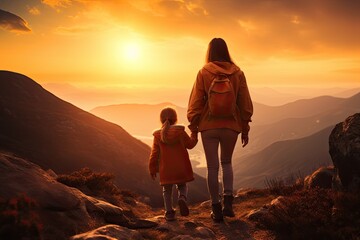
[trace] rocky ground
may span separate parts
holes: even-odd
[[[224,223],[214,223],[210,217],[210,202],[204,202],[200,204],[190,205],[190,215],[186,217],[181,216],[178,213],[176,221],[167,222],[164,218],[162,209],[149,210],[142,213],[142,217],[157,223],[157,226],[145,229],[130,230],[112,225],[108,225],[108,229],[104,228],[100,229],[100,233],[95,231],[90,232],[73,237],[73,239],[93,239],[93,237],[112,237],[120,240],[120,235],[129,237],[133,239],[167,239],[180,240],[203,239],[219,239],[223,240],[228,239],[276,239],[275,234],[263,229],[254,222],[249,219],[248,215],[256,209],[258,209],[265,205],[270,203],[275,197],[270,195],[266,190],[240,190],[234,200],[234,210],[237,216],[233,218],[225,218]]]

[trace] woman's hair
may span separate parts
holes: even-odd
[[[160,114],[160,120],[162,124],[161,133],[161,141],[163,142],[167,142],[166,136],[167,130],[168,132],[169,127],[177,122],[177,115],[176,110],[170,107],[167,107],[163,109]]]
[[[206,57],[206,63],[212,62],[215,61],[220,61],[233,63],[233,62],[230,56],[226,42],[221,38],[213,38],[210,42],[208,46]]]

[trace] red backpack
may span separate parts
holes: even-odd
[[[234,117],[236,120],[236,97],[234,89],[228,76],[221,76],[215,78],[212,82],[209,88],[208,95],[209,118],[215,117],[213,118],[225,118]]]

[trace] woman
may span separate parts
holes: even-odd
[[[249,140],[248,133],[250,129],[249,125],[253,111],[253,107],[244,74],[236,64],[232,61],[226,44],[224,40],[220,38],[213,38],[209,44],[206,59],[206,63],[198,73],[197,78],[194,84],[189,100],[187,116],[190,123],[189,128],[193,133],[201,132],[202,141],[204,149],[207,165],[207,180],[212,206],[211,218],[216,222],[221,222],[224,216],[235,217],[232,206],[233,198],[233,180],[232,157],[239,133],[241,133],[241,140],[244,148],[247,145]],[[232,87],[236,104],[233,115],[225,116],[221,116],[211,115],[209,99],[211,96],[209,90],[212,86],[212,82],[219,79],[229,79]],[[219,183],[218,179],[219,167],[219,161],[221,164],[223,179],[223,191],[224,207],[222,208],[221,200],[219,194]],[[218,152],[219,144],[221,149],[220,158],[220,162]]]

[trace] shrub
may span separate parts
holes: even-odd
[[[43,227],[38,216],[36,211],[38,207],[35,201],[25,195],[21,195],[7,200],[0,199],[0,239],[42,239],[41,234]]]
[[[76,171],[68,175],[59,175],[56,180],[68,186],[74,187],[79,189],[87,194],[95,196],[110,195],[116,195],[120,193],[120,191],[117,186],[113,183],[114,175],[109,173],[95,173],[88,168],[83,168],[78,171]]]
[[[269,207],[269,213],[260,220],[265,226],[285,236],[290,239],[359,239],[354,236],[360,236],[360,231],[358,226],[360,225],[360,196],[352,193],[341,193],[326,189],[315,188],[301,191],[297,191],[290,195],[285,197],[279,205],[273,205]]]

